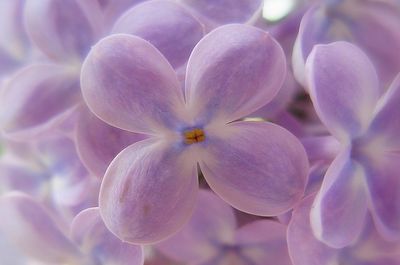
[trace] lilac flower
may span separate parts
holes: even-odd
[[[21,140],[34,139],[44,135],[58,127],[77,110],[82,101],[79,84],[79,77],[81,64],[90,48],[101,36],[108,33],[103,23],[104,14],[96,1],[58,0],[32,0],[25,3],[24,16],[27,31],[34,44],[48,57],[45,61],[31,65],[19,71],[2,89],[0,99],[0,125],[3,131],[10,137]],[[143,36],[167,54],[171,59],[178,59],[174,62],[179,66],[187,61],[187,56],[203,34],[203,26],[186,9],[171,1],[150,1],[136,7],[148,14],[158,8],[163,8],[158,17],[147,15],[133,11],[124,16],[125,20],[119,23],[118,29],[122,32]],[[158,25],[155,21],[163,21],[163,31],[154,31],[154,25]],[[136,24],[129,26],[123,22],[131,21]],[[174,58],[173,54],[181,56],[178,58]],[[175,35],[181,38],[171,37]]]
[[[237,120],[269,102],[279,90],[285,75],[285,57],[279,45],[266,33],[253,27],[241,25],[228,25],[219,28],[210,33],[197,44],[190,57],[187,69],[184,94],[173,69],[166,59],[151,44],[140,38],[123,34],[110,36],[99,42],[90,52],[82,68],[81,83],[84,98],[90,109],[100,118],[113,126],[130,131],[148,134],[150,138],[127,147],[112,161],[103,180],[100,193],[100,211],[107,227],[125,242],[146,243],[158,241],[176,232],[189,218],[195,204],[198,187],[197,172],[199,166],[212,189],[233,206],[246,212],[268,216],[275,215],[290,209],[302,196],[307,179],[308,163],[304,149],[297,138],[283,128],[267,122],[246,122]]]
[[[306,67],[307,78],[312,100],[317,113],[327,128],[342,144],[341,150],[327,170],[321,189],[316,198],[311,214],[312,227],[316,237],[329,245],[337,248],[347,246],[356,240],[361,232],[368,209],[372,216],[378,231],[389,239],[400,238],[400,192],[400,183],[398,162],[400,151],[398,133],[400,121],[400,115],[398,105],[400,101],[400,77],[396,78],[386,93],[381,98],[377,73],[367,56],[358,48],[350,43],[342,42],[337,42],[327,45],[317,45],[313,50],[307,60]]]
[[[80,213],[74,220],[71,227],[71,238],[69,235],[68,225],[32,198],[22,193],[12,192],[0,198],[0,229],[3,235],[12,242],[25,254],[34,259],[49,265],[70,263],[72,264],[93,265],[98,264],[139,265],[143,264],[143,256],[141,247],[132,245],[122,242],[110,233],[104,225],[101,219],[97,208],[88,209]]]
[[[400,70],[400,36],[398,29],[400,22],[400,4],[389,1],[373,1],[369,0],[363,1],[344,0],[340,1],[330,1],[326,0],[321,3],[310,8],[303,18],[300,27],[297,39],[294,47],[293,58],[294,73],[298,81],[305,85],[306,83],[304,69],[305,62],[314,45],[319,44],[342,40],[351,42],[357,45],[364,50],[375,65],[383,86],[385,86],[390,83]]]
[[[362,226],[362,233],[355,243],[350,246],[344,248],[338,249],[331,248],[324,244],[314,237],[311,227],[309,215],[315,195],[316,194],[306,197],[301,204],[293,210],[293,216],[288,228],[288,233],[287,237],[288,241],[289,253],[294,265],[323,265],[340,264],[363,265],[396,265],[400,263],[400,244],[397,242],[388,242],[377,233],[369,217],[366,224]]]
[[[247,264],[260,265],[278,264],[281,265],[291,265],[286,242],[286,227],[278,222],[271,220],[261,220],[255,221],[238,228],[233,209],[226,204],[211,192],[203,190],[199,192],[199,200],[192,217],[186,226],[174,236],[158,244],[156,247],[166,255],[184,264],[213,265],[249,265]]]

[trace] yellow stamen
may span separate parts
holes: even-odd
[[[205,140],[205,134],[203,130],[201,129],[196,128],[184,132],[183,134],[184,136],[184,140],[185,144],[191,144],[195,143],[202,142]]]

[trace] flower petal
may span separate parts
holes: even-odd
[[[204,21],[209,23],[213,26],[234,23],[244,23],[250,20],[258,14],[262,7],[262,1],[258,0],[190,0],[180,0],[180,2],[195,11],[196,15],[200,17]]]
[[[285,57],[282,49],[276,41],[267,33],[254,27],[243,25],[227,25],[218,28],[207,35],[196,45],[189,59],[186,80],[186,102],[193,116],[201,122],[206,122],[212,119],[220,119],[224,122],[229,122],[240,118],[256,110],[272,100],[284,82],[286,67]]]
[[[371,197],[371,212],[379,232],[389,240],[396,240],[400,238],[400,193],[399,195],[400,183],[399,172],[400,168],[399,164],[400,154],[392,152],[384,152],[378,154],[374,160],[369,160],[363,164],[366,169],[367,179],[369,189]]]
[[[27,31],[33,42],[48,56],[56,60],[65,61],[71,61],[84,58],[95,38],[94,31],[91,27],[91,24],[77,1],[75,0],[66,1],[62,0],[31,0],[26,2],[25,11],[25,23]]]
[[[125,34],[116,34],[103,39],[92,48],[82,67],[81,84],[83,96],[90,109],[100,118],[113,126],[130,131],[153,134],[157,134],[166,127],[172,127],[177,125],[176,113],[181,113],[184,105],[182,90],[172,67],[154,46],[141,38]]]
[[[99,119],[86,108],[80,108],[80,115],[77,122],[76,135],[76,142],[77,150],[82,161],[87,168],[97,177],[102,178],[109,164],[116,155],[126,147],[146,137],[143,135],[129,132],[110,126]]]
[[[161,250],[163,254],[167,255],[175,260],[180,261],[186,264],[189,263],[201,264],[218,254],[219,249],[217,245],[227,243],[233,243],[236,224],[234,213],[232,208],[211,192],[203,190],[199,194],[198,202],[195,210],[189,222],[183,228],[183,229],[173,236],[157,245],[157,249]]]
[[[327,45],[316,45],[307,60],[306,66],[307,76],[311,97],[317,113],[325,125],[330,131],[334,135],[340,139],[345,140],[358,136],[366,130],[372,117],[372,113],[379,96],[379,88],[377,75],[372,64],[365,54],[358,47],[346,42],[337,42]]]
[[[237,230],[236,239],[238,245],[241,246],[241,255],[245,256],[248,260],[253,262],[250,264],[260,265],[271,264],[272,260],[273,264],[286,265],[290,265],[292,264],[288,254],[288,249],[286,241],[286,226],[271,220],[259,220],[246,225]]]
[[[187,10],[180,5],[172,1],[158,0],[152,0],[136,6],[125,13],[116,23],[113,29],[113,33],[125,33],[138,36],[148,41],[156,47],[168,60],[175,69],[186,63],[193,48],[203,36],[204,32],[202,24]]]
[[[336,250],[329,247],[324,244],[316,238],[314,237],[310,222],[310,210],[315,197],[315,195],[310,195],[303,200],[293,211],[292,218],[289,224],[287,234],[287,238],[289,253],[294,265],[311,265],[336,264],[332,261],[336,260]]]
[[[373,62],[376,68],[382,84],[388,85],[400,70],[400,55],[398,51],[400,47],[400,36],[397,25],[400,25],[400,10],[398,2],[396,3],[390,3],[390,1],[368,1],[362,3],[360,2],[355,4],[353,10],[354,10],[353,21],[356,21],[352,28],[352,32],[356,43],[366,52]],[[379,31],[379,38],[375,35]]]
[[[257,215],[274,216],[289,210],[295,203],[299,201],[304,192],[308,173],[308,162],[304,148],[296,137],[282,127],[266,122],[235,122],[225,126],[225,128],[206,128],[210,139],[206,149],[207,154],[199,164],[208,183],[213,190],[231,205],[242,211]]]
[[[137,142],[123,150],[111,163],[103,180],[100,192],[100,211],[106,225],[117,236],[124,241],[132,243],[152,243],[159,241],[176,232],[188,221],[196,202],[198,185],[196,164],[193,154],[185,152],[175,146],[171,146],[161,140],[151,138],[147,140]]]
[[[392,151],[396,150],[400,150],[400,140],[398,132],[400,131],[400,110],[399,106],[400,102],[400,73],[395,79],[385,94],[381,97],[375,110],[375,116],[370,126],[368,134],[373,137],[379,140],[382,147]]]
[[[82,251],[90,255],[92,259],[103,264],[126,265],[141,265],[144,263],[143,250],[141,246],[133,245],[123,242],[112,234],[106,227],[101,218],[98,207],[94,208],[89,208],[81,212],[75,217],[71,226],[71,235],[76,244],[81,245]]]
[[[311,214],[311,223],[315,236],[329,246],[335,248],[339,248],[347,246],[355,242],[361,232],[367,211],[365,173],[361,165],[350,158],[350,153],[349,149],[345,149],[337,156],[328,169],[326,173],[320,190],[316,197]]]
[[[75,74],[67,71],[67,69],[59,65],[46,64],[30,65],[23,69],[7,82],[1,91],[0,102],[0,126],[4,132],[10,136],[21,139],[32,138],[54,127],[67,117],[68,117],[75,107],[81,100],[78,77]]]
[[[3,234],[7,236],[13,242],[25,253],[41,261],[52,263],[73,262],[77,262],[80,257],[80,253],[72,243],[63,233],[57,224],[44,207],[25,194],[14,192],[3,196],[0,200],[0,228]]]

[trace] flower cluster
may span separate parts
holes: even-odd
[[[400,2],[392,0],[37,0],[0,0],[0,265],[327,265],[400,265]]]

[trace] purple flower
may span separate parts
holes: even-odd
[[[142,247],[133,245],[122,242],[108,231],[101,219],[97,208],[90,208],[80,213],[73,221],[70,233],[68,226],[60,220],[59,216],[55,215],[42,205],[29,196],[18,192],[12,192],[0,198],[0,229],[3,235],[12,242],[25,254],[29,257],[48,265],[69,263],[86,265],[93,264],[143,265],[143,260]]]
[[[328,169],[320,190],[315,200],[311,215],[312,226],[316,237],[329,245],[337,248],[346,246],[354,242],[361,232],[367,211],[371,213],[378,231],[389,239],[400,238],[400,182],[399,173],[400,144],[398,134],[399,129],[400,77],[396,78],[386,93],[380,97],[380,89],[377,74],[371,62],[361,50],[352,44],[344,42],[336,42],[328,45],[317,45],[313,50],[307,60],[306,69],[308,83],[312,100],[317,113],[327,128],[342,144],[342,148]]]
[[[111,162],[103,180],[100,193],[100,210],[107,227],[125,242],[146,243],[158,241],[176,232],[189,218],[196,201],[198,187],[197,172],[200,167],[210,187],[230,204],[243,211],[259,215],[272,216],[290,209],[302,196],[307,179],[308,163],[304,149],[296,137],[283,128],[267,122],[246,122],[237,120],[269,102],[278,91],[285,77],[285,58],[281,48],[267,33],[249,26],[239,25],[228,25],[219,28],[210,33],[199,42],[191,54],[187,69],[184,92],[171,65],[151,44],[140,38],[123,34],[110,36],[99,42],[91,51],[82,67],[81,84],[84,98],[90,109],[105,122],[122,129],[148,134],[150,138],[127,147]]]
[[[400,4],[387,1],[355,1],[351,0],[331,1],[326,0],[321,3],[310,8],[303,18],[299,30],[298,36],[294,47],[293,58],[294,73],[298,81],[305,85],[306,83],[304,69],[305,62],[314,45],[319,44],[323,44],[341,40],[351,42],[357,45],[364,50],[375,65],[379,76],[382,82],[381,85],[385,86],[390,83],[400,70],[400,36],[398,28],[400,23]]]
[[[400,263],[400,244],[397,242],[388,242],[378,234],[372,223],[370,218],[368,218],[366,224],[362,226],[362,233],[355,243],[347,247],[338,249],[332,248],[324,244],[314,237],[309,218],[310,212],[315,195],[316,194],[306,197],[293,212],[293,216],[288,228],[287,236],[289,252],[294,265],[323,265],[340,264],[363,265],[396,265]]]
[[[7,136],[20,140],[26,140],[42,136],[58,127],[77,110],[82,101],[79,83],[81,64],[93,44],[105,34],[112,25],[104,26],[104,11],[98,5],[97,1],[59,0],[31,0],[25,2],[24,17],[27,32],[32,41],[48,58],[22,69],[5,84],[0,96],[0,126]],[[137,35],[147,39],[166,55],[177,68],[185,63],[191,50],[204,34],[203,26],[183,7],[171,1],[159,1],[155,0],[144,3],[135,7],[127,12],[116,25],[115,31]],[[155,10],[159,10],[157,17],[153,17]]]
[[[275,221],[271,220],[261,220],[255,221],[238,228],[237,222],[232,208],[211,192],[203,190],[199,192],[199,199],[193,215],[187,225],[175,235],[155,246],[166,255],[184,264],[213,265],[217,264],[236,265],[267,265],[271,264],[286,265],[291,265],[286,242],[286,226]]]

